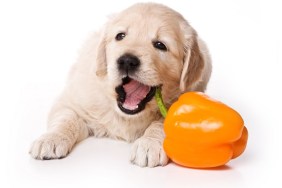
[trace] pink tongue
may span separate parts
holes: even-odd
[[[123,104],[123,107],[130,110],[133,110],[138,108],[138,104],[144,99],[149,92],[150,91],[150,87],[143,84],[134,80],[131,80],[130,82],[124,85],[123,86],[124,90],[126,93],[126,98]]]

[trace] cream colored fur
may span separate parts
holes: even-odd
[[[125,53],[132,53],[139,57],[141,62],[141,67],[137,74],[137,79],[144,84],[154,86],[162,85],[162,93],[167,106],[176,100],[182,92],[195,90],[204,91],[208,82],[211,71],[211,62],[206,45],[198,37],[196,32],[185,20],[180,14],[165,6],[152,3],[141,3],[130,7],[109,20],[101,31],[93,34],[85,45],[77,62],[71,69],[65,89],[51,110],[48,120],[48,131],[32,143],[30,151],[31,156],[37,159],[53,159],[65,157],[71,150],[75,144],[89,136],[114,138],[133,143],[130,159],[135,165],[152,167],[167,164],[168,160],[162,146],[164,137],[163,126],[163,121],[155,101],[151,100],[143,111],[135,115],[128,115],[120,111],[117,105],[115,87],[121,84],[122,77],[117,68],[117,59]],[[152,44],[152,40],[160,40],[166,44],[168,51],[164,52],[154,48]],[[122,41],[116,41],[115,36],[120,32],[125,32],[127,37]]]

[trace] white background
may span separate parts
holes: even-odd
[[[15,1],[0,1],[0,115],[1,119],[0,132],[0,187],[161,187],[281,187],[282,148],[281,97],[282,45],[281,32],[281,7],[278,1],[264,0],[233,0],[208,0],[204,1],[194,0],[178,1],[172,0],[154,1],[164,3],[183,14],[209,46],[213,60],[213,71],[207,92],[211,96],[231,106],[241,113],[249,132],[249,141],[245,153],[237,159],[232,161],[225,167],[214,170],[199,170],[180,167],[172,163],[165,167],[149,168],[141,168],[130,164],[128,160],[131,145],[123,142],[106,139],[89,138],[78,145],[68,157],[62,160],[44,161],[36,161],[28,155],[29,146],[33,140],[46,130],[46,117],[52,103],[63,87],[69,67],[74,63],[81,45],[93,30],[97,30],[106,20],[106,16],[119,11],[136,2],[132,0],[122,1],[113,1],[103,0],[99,2],[94,0],[57,1]]]

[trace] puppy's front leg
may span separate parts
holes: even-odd
[[[48,125],[48,132],[44,134],[36,140],[32,144],[30,151],[31,156],[36,159],[46,160],[47,159],[56,159],[65,157],[70,151],[76,142],[85,138],[88,136],[88,131],[85,123],[82,118],[77,115],[74,111],[68,108],[63,107],[60,107],[53,112],[49,118]]]
[[[133,146],[130,159],[132,163],[138,165],[142,167],[149,166],[147,167],[163,166],[167,164],[169,159],[168,158],[164,151],[163,146],[164,135],[163,126],[163,122],[161,121],[155,121],[147,128],[143,136],[136,140],[133,144]]]

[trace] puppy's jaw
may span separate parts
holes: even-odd
[[[117,95],[116,99],[119,110],[128,115],[135,115],[145,110],[146,110],[147,104],[148,103],[152,100],[155,94],[156,90],[156,86],[152,86],[144,84],[141,82],[132,78],[127,76],[127,77],[123,78],[122,80],[122,84],[118,85],[115,89]]]

